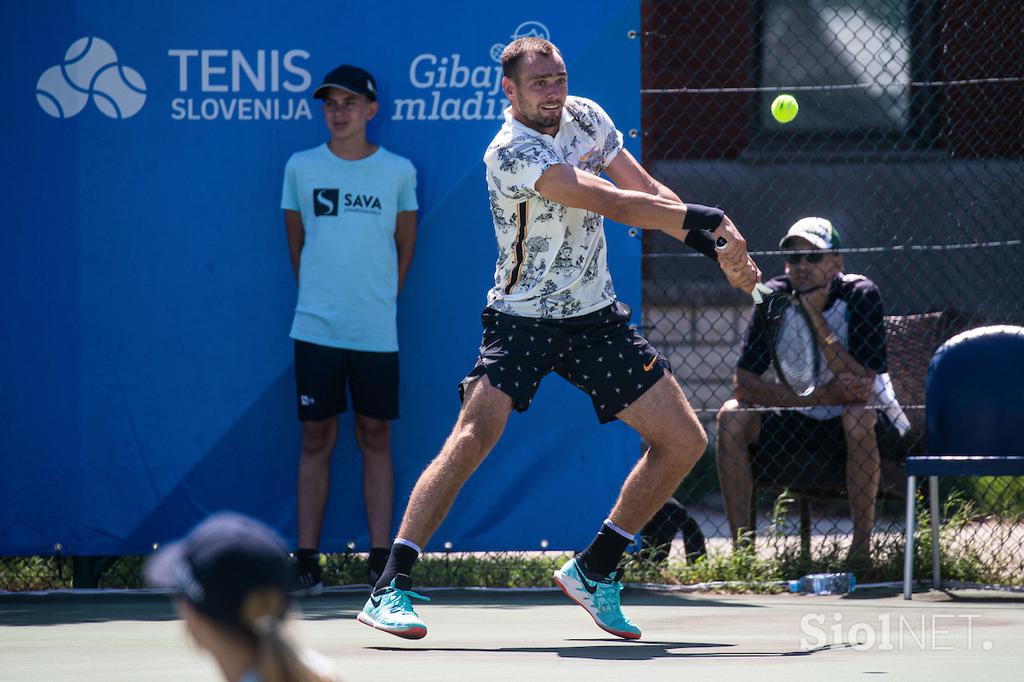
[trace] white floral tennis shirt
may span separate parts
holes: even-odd
[[[551,165],[568,164],[598,176],[623,148],[622,136],[604,110],[592,100],[569,96],[563,108],[559,130],[554,137],[533,130],[513,119],[510,107],[505,112],[505,123],[485,151],[486,178],[498,250],[493,287],[488,294],[488,306],[501,312],[533,318],[568,318],[584,315],[609,305],[616,297],[607,265],[603,215],[565,206],[543,199],[534,187],[537,180]]]

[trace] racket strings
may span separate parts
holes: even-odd
[[[774,350],[776,358],[778,372],[785,383],[797,394],[806,395],[812,392],[818,383],[820,365],[818,349],[813,329],[804,315],[797,311],[793,303],[777,300],[772,302],[769,314],[776,320],[777,330]]]

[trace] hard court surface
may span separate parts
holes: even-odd
[[[301,601],[292,634],[334,661],[346,680],[643,680],[848,680],[852,679],[935,680],[958,679],[1019,680],[1024,653],[1024,602],[1020,597],[980,591],[920,592],[908,603],[894,590],[865,590],[846,597],[685,593],[628,589],[623,592],[624,611],[644,630],[641,641],[624,642],[598,629],[587,614],[556,591],[511,592],[464,590],[425,591],[433,600],[417,609],[431,630],[425,639],[408,642],[363,626],[354,619],[365,598],[362,592],[340,591]],[[221,679],[213,663],[188,640],[165,595],[126,593],[122,594],[0,595],[0,680],[164,680],[213,681]]]

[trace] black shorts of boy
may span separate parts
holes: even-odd
[[[294,346],[296,382],[296,393],[299,421],[319,421],[347,411],[346,384],[351,395],[354,411],[358,414],[375,419],[388,420],[398,419],[399,358],[397,352],[368,352],[329,347],[296,340]]]
[[[752,473],[755,481],[766,484],[788,485],[796,487],[844,487],[846,482],[847,447],[841,417],[826,419],[815,419],[798,411],[783,410],[763,413],[758,441],[750,447]],[[877,412],[875,433],[881,458],[899,461],[905,456],[899,431],[882,412]]]
[[[514,408],[521,413],[528,408],[544,376],[553,371],[589,395],[600,424],[616,420],[616,415],[635,401],[671,369],[666,359],[629,324],[630,310],[624,303],[616,302],[607,307],[580,317],[560,319],[541,319],[510,315],[486,307],[482,313],[483,337],[476,366],[459,384],[460,397],[464,397],[467,384],[485,374],[492,385],[512,398]]]

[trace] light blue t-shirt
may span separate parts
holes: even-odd
[[[293,155],[286,164],[280,208],[300,212],[306,236],[301,254],[298,296],[290,337],[319,345],[363,351],[393,352],[398,350],[396,313],[398,274],[395,232],[397,212],[417,210],[415,169],[410,161],[381,147],[367,158],[352,161],[339,158],[325,144]]]

